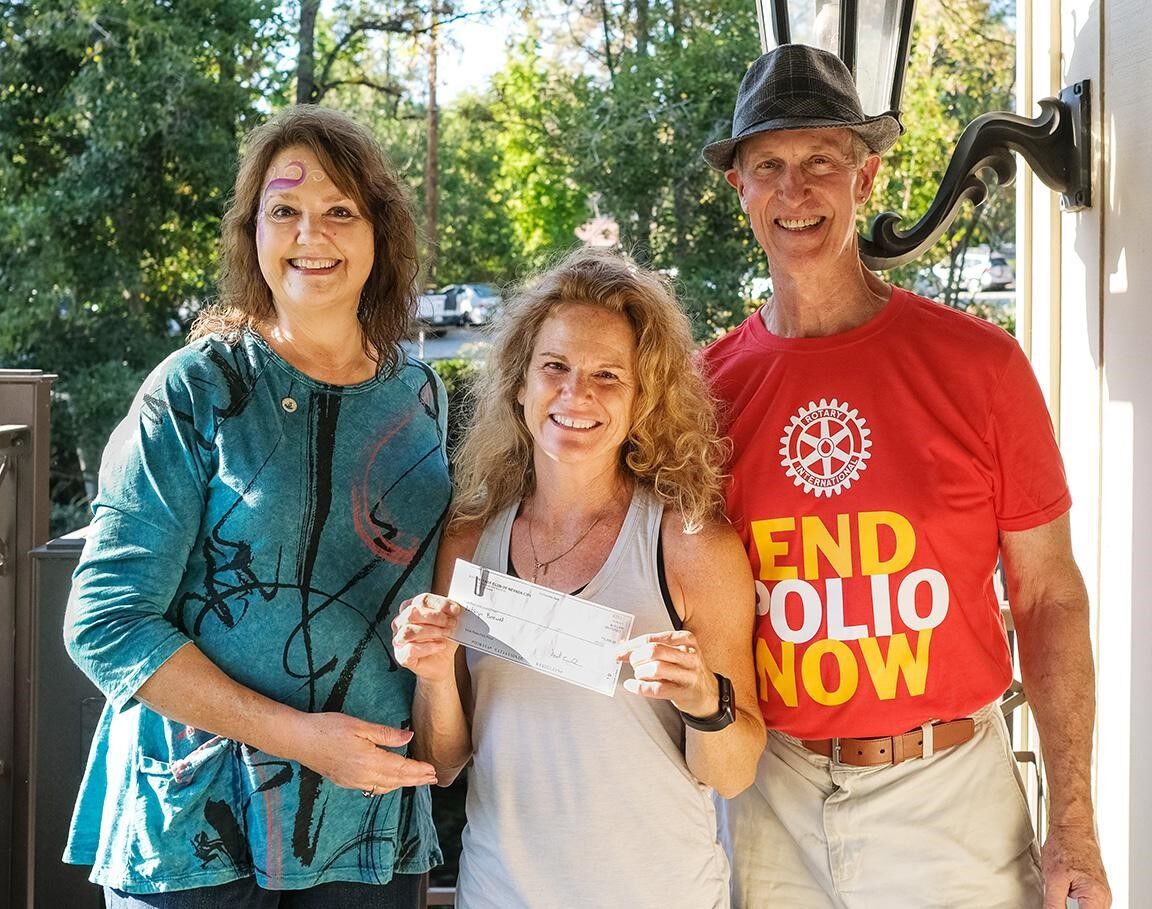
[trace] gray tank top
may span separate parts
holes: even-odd
[[[692,777],[683,757],[684,726],[671,702],[649,700],[618,688],[612,698],[573,686],[509,662],[468,649],[474,704],[472,726],[474,757],[468,776],[467,814],[456,904],[463,909],[726,909],[729,905],[729,866],[717,836],[712,791]],[[673,628],[660,591],[656,559],[663,505],[638,486],[616,542],[604,565],[581,593],[582,598],[635,614],[633,636]],[[482,533],[473,562],[502,572],[507,569],[511,530],[518,504],[499,513]],[[631,673],[625,664],[620,681]]]

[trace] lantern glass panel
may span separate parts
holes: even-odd
[[[883,113],[899,107],[899,99],[893,99],[893,88],[903,62],[898,59],[901,45],[900,28],[912,25],[904,22],[906,11],[910,20],[912,0],[857,0],[849,3],[848,15],[855,14],[855,48],[850,48],[846,58],[853,61],[855,79],[865,113],[870,115]],[[841,55],[841,35],[842,0],[757,0],[763,50],[770,51],[781,43],[775,29],[775,16],[787,16],[788,41],[813,46]]]
[[[864,112],[870,116],[892,110],[892,89],[896,71],[899,41],[900,13],[904,0],[858,0],[856,72],[855,77]]]
[[[835,53],[839,53],[840,11],[840,0],[792,0],[787,5],[790,30],[790,43],[803,44],[820,48]],[[780,43],[769,26],[766,30],[765,51],[771,50]],[[763,11],[769,4],[769,0],[765,0],[760,6]]]

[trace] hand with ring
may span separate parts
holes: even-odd
[[[292,738],[295,746],[288,756],[340,786],[361,791],[367,799],[399,788],[433,784],[437,781],[435,771],[431,764],[410,758],[397,751],[410,742],[412,731],[369,722],[344,714],[330,713],[303,714]]]

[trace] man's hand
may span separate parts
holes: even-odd
[[[1042,850],[1042,868],[1045,885],[1044,909],[1065,909],[1067,898],[1078,900],[1079,909],[1108,909],[1112,902],[1096,836],[1091,824],[1079,825],[1066,824],[1051,826]]]
[[[1079,900],[1080,909],[1106,909],[1112,903],[1092,820],[1091,754],[1095,708],[1094,700],[1095,680],[1089,629],[1088,595],[1072,554],[1069,518],[1066,514],[1028,531],[1002,532],[1001,547],[1010,604],[1016,629],[1022,679],[1044,752],[1050,800],[1049,831],[1041,856],[1046,891],[1044,909],[1064,909],[1068,898]]]

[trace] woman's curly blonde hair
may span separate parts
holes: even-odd
[[[533,442],[516,396],[524,385],[537,336],[546,319],[568,304],[587,304],[625,315],[633,327],[637,345],[637,378],[631,428],[621,449],[622,467],[682,516],[686,532],[696,532],[705,521],[721,515],[727,445],[718,436],[715,405],[694,362],[695,348],[689,323],[667,281],[615,253],[579,249],[521,289],[497,322],[486,366],[470,392],[475,407],[456,459],[457,490],[451,523],[457,528],[485,524],[501,509],[534,491]]]
[[[256,242],[256,222],[269,168],[277,154],[292,146],[304,146],[314,153],[333,183],[357,202],[374,231],[374,264],[363,288],[357,314],[366,353],[376,361],[378,372],[390,373],[400,361],[399,341],[405,336],[414,315],[417,297],[418,250],[417,231],[404,190],[388,162],[386,154],[368,130],[343,113],[309,104],[289,107],[252,131],[246,138],[230,202],[221,224],[221,269],[218,301],[200,313],[192,327],[190,340],[213,333],[235,341],[243,330],[271,318],[275,312],[272,294],[260,270]]]

